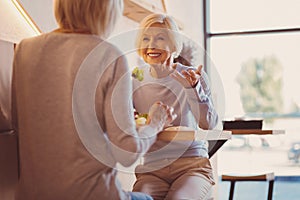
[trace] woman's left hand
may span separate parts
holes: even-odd
[[[196,86],[199,81],[201,75],[201,71],[203,66],[201,65],[195,70],[191,70],[193,69],[187,70],[182,70],[181,73],[175,70],[174,72],[170,74],[170,76],[179,82],[184,86],[182,87],[188,88],[192,88],[196,87]]]

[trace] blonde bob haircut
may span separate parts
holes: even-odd
[[[54,12],[56,20],[58,24],[61,29],[65,29],[74,32],[86,32],[104,37],[108,37],[112,31],[118,18],[122,14],[123,8],[123,0],[54,0]]]
[[[182,40],[181,36],[179,32],[179,29],[174,19],[170,16],[165,14],[156,13],[152,14],[151,14],[146,17],[141,21],[137,35],[136,42],[135,44],[137,49],[138,54],[141,56],[141,44],[143,39],[143,35],[146,30],[154,24],[159,23],[164,25],[166,29],[168,29],[167,33],[170,40],[174,49],[173,50],[172,55],[173,53],[174,58],[178,57],[182,49]]]

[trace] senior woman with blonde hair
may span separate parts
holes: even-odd
[[[146,113],[153,102],[162,101],[172,106],[177,117],[173,122],[173,126],[195,130],[202,129],[211,129],[215,127],[218,121],[218,115],[214,107],[210,93],[209,84],[205,78],[206,75],[201,66],[186,66],[180,63],[173,63],[174,59],[178,57],[182,50],[182,38],[177,27],[176,23],[172,17],[164,14],[151,14],[141,21],[137,36],[136,43],[137,52],[141,58],[145,61],[145,65],[138,67],[139,74],[143,74],[143,77],[133,78],[133,100],[135,109],[139,113]],[[136,181],[132,190],[148,193],[156,200],[206,199],[209,195],[211,188],[214,183],[212,170],[208,156],[208,150],[207,141],[181,141],[175,140],[169,141],[157,140],[150,149],[144,156],[144,163],[136,167]],[[184,59],[188,59],[187,55]],[[188,60],[190,64],[192,60]]]
[[[115,168],[117,163],[128,166],[136,162],[142,154],[146,152],[155,141],[158,133],[175,118],[171,108],[160,102],[155,102],[149,109],[150,123],[137,131],[134,120],[132,103],[131,99],[132,87],[126,59],[117,48],[104,40],[111,32],[119,15],[121,15],[123,4],[121,0],[55,0],[55,16],[59,26],[57,30],[21,41],[17,46],[14,59],[13,84],[13,113],[14,128],[18,131],[19,141],[20,169],[20,178],[16,195],[16,200],[107,200],[152,199],[149,195],[123,191],[116,177],[118,172]]]

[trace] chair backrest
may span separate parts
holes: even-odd
[[[18,179],[18,148],[17,135],[15,131],[13,131],[12,118],[12,74],[13,68],[12,64],[14,51],[14,44],[9,42],[3,41],[0,40],[0,53],[3,57],[1,58],[0,67],[0,200],[10,200],[14,199],[15,190]]]
[[[18,157],[17,140],[17,136],[15,132],[13,131],[7,131],[9,132],[4,132],[0,133],[0,199],[7,200],[14,200],[15,190],[18,180]]]

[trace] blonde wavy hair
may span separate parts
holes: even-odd
[[[97,35],[104,37],[108,37],[112,31],[118,18],[122,14],[123,8],[123,0],[54,0],[54,12],[56,20],[60,28],[65,29],[76,32],[77,31],[82,31]]]
[[[143,35],[146,30],[151,26],[156,23],[158,23],[163,24],[168,31],[167,32],[170,40],[172,44],[170,45],[174,46],[173,54],[174,58],[175,58],[180,54],[182,47],[182,41],[181,36],[179,32],[179,29],[175,21],[171,16],[164,14],[159,13],[155,13],[149,15],[143,19],[140,23],[139,29],[138,31],[135,45],[137,49],[138,54],[141,55],[141,44]]]

